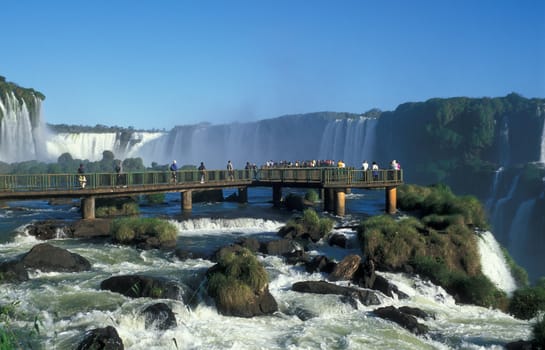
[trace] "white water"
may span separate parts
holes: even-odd
[[[508,341],[530,337],[530,322],[517,320],[499,311],[472,306],[456,305],[453,299],[443,289],[428,282],[402,274],[382,273],[408,295],[410,299],[400,300],[381,295],[382,305],[411,306],[435,314],[435,319],[420,320],[431,328],[429,335],[418,337],[391,322],[374,317],[372,312],[377,306],[365,306],[358,304],[356,309],[337,296],[305,294],[291,291],[292,283],[307,280],[323,280],[326,275],[306,273],[302,267],[286,265],[281,258],[273,256],[259,256],[270,277],[269,289],[279,305],[279,311],[274,315],[249,319],[221,316],[213,305],[202,300],[196,308],[190,309],[181,301],[126,298],[118,294],[99,290],[98,284],[112,275],[142,273],[182,280],[193,279],[214,264],[210,261],[199,259],[180,261],[160,251],[139,251],[133,248],[106,244],[91,244],[68,239],[50,242],[88,258],[93,266],[92,271],[85,273],[33,273],[31,281],[0,289],[0,299],[4,302],[16,300],[29,317],[16,323],[22,326],[33,327],[34,315],[40,320],[40,335],[44,349],[73,349],[86,329],[113,325],[123,340],[125,349],[176,349],[174,341],[179,349],[462,349],[496,349]],[[254,235],[260,239],[261,231],[276,231],[281,222],[249,218],[233,219],[194,219],[178,222],[179,238],[185,243],[207,236],[227,244],[240,235]],[[165,331],[145,328],[141,310],[156,301],[166,302],[175,311],[178,327]],[[38,242],[21,230],[14,243],[0,244],[0,256],[4,258],[25,252]],[[345,254],[357,252],[360,247],[354,246],[349,250],[333,247],[321,242],[313,246],[313,254],[322,254],[339,259]],[[489,248],[495,245],[492,234],[485,234],[486,243],[483,252],[483,267],[493,261],[498,252]],[[354,232],[344,229],[337,231],[348,236],[353,245],[357,243]],[[301,312],[314,316],[305,322],[295,315]],[[202,298],[205,292],[201,289],[198,294]]]
[[[481,266],[483,274],[487,276],[498,288],[504,291],[509,295],[516,290],[517,286],[515,281],[511,273],[500,246],[491,232],[487,231],[478,235],[479,251],[481,258]]]
[[[0,98],[0,108],[3,116],[0,120],[0,161],[9,163],[18,162],[40,158],[45,154],[40,150],[41,132],[41,126],[38,126],[34,129],[31,122],[31,114],[35,116],[39,116],[41,105],[41,101],[35,97],[36,111],[30,111],[24,100],[20,103],[12,92],[7,94],[5,101]],[[37,117],[38,122],[40,117]]]

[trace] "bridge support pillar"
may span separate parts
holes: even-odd
[[[337,190],[335,194],[335,214],[338,216],[344,216],[345,214],[345,192],[340,190]]]
[[[273,194],[273,206],[277,208],[278,208],[281,206],[282,194],[282,188],[280,185],[276,184],[274,184],[272,188]]]
[[[395,214],[397,210],[397,187],[386,187],[385,192],[386,202],[385,200],[386,206],[385,211],[390,214]]]
[[[192,210],[192,191],[190,190],[186,190],[188,191],[181,192],[182,210],[182,212],[191,212]]]
[[[89,196],[91,197],[86,197],[81,200],[81,206],[82,218],[85,219],[95,219],[95,197],[93,196]]]
[[[248,187],[239,187],[238,190],[238,202],[241,203],[247,203],[248,201]]]
[[[335,190],[333,189],[327,188],[322,191],[324,191],[323,206],[324,211],[330,212],[334,212],[335,208]]]

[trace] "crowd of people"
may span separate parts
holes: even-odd
[[[244,169],[248,171],[253,171],[254,178],[257,178],[259,168],[260,169],[289,168],[335,167],[338,168],[347,168],[345,162],[341,159],[336,162],[330,159],[318,160],[289,161],[285,160],[279,161],[267,160],[260,168],[254,163],[246,162]],[[379,164],[374,161],[370,165],[367,160],[363,160],[360,170],[371,171],[374,180],[378,179]],[[116,185],[119,186],[123,184],[123,173],[121,161],[116,161],[114,168],[116,175]],[[168,167],[170,174],[170,183],[177,183],[177,176],[179,168],[175,159]],[[87,181],[83,164],[77,169],[79,183],[81,188],[85,188]],[[231,160],[228,160],[226,168],[228,179],[232,181],[235,177],[235,168]],[[200,179],[200,183],[206,182],[206,167],[202,161],[198,168]],[[401,164],[395,159],[390,162],[389,170],[401,170]]]

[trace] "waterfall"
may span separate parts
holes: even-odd
[[[509,294],[516,290],[517,286],[500,246],[491,232],[487,231],[478,235],[479,251],[481,259],[481,265],[483,274],[487,276],[498,288]]]
[[[540,160],[539,160],[540,162],[545,164],[545,117],[542,129],[541,144]]]
[[[13,92],[8,92],[4,97],[4,99],[0,98],[0,161],[10,163],[31,160],[44,156],[39,144],[41,139],[41,129],[40,121],[41,100],[35,96],[33,100],[34,106],[28,106],[24,99],[18,99]],[[32,120],[37,120],[37,126],[33,126]]]
[[[64,153],[70,153],[74,159],[88,159],[91,161],[97,161],[102,160],[103,152],[107,150],[112,151],[114,154],[119,145],[115,132],[110,133],[60,133],[53,136],[45,142],[48,154],[55,154],[60,155]]]
[[[496,198],[496,194],[499,181],[504,169],[503,167],[499,167],[495,172],[493,181],[491,189],[491,193],[485,204],[485,208],[488,213],[491,213],[491,210],[493,205]]]
[[[506,215],[505,210],[505,205],[513,198],[514,194],[519,182],[520,178],[520,174],[517,174],[514,178],[508,191],[507,195],[499,199],[495,204],[491,213],[492,221],[496,233],[499,238],[506,238],[505,235],[506,234],[503,230]]]
[[[532,237],[529,225],[536,199],[535,198],[524,201],[517,210],[509,230],[509,236],[508,247],[510,253],[516,261],[523,265],[528,265],[530,261],[527,253],[528,251],[528,246],[532,244]]]
[[[319,154],[319,159],[328,159],[337,160],[341,159],[349,166],[360,167],[363,160],[367,159],[370,162],[375,152],[375,141],[376,127],[378,123],[378,118],[361,118],[357,119],[347,119],[331,121],[326,126],[322,134]]]

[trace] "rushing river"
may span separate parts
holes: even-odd
[[[433,313],[435,318],[421,321],[431,329],[427,336],[417,336],[391,322],[375,317],[371,311],[379,306],[353,305],[343,302],[339,296],[306,294],[291,291],[292,284],[299,281],[324,279],[323,274],[307,274],[303,267],[287,265],[279,256],[258,256],[269,273],[271,293],[279,304],[279,311],[271,316],[249,318],[227,317],[218,314],[214,306],[201,300],[196,307],[190,308],[181,301],[161,300],[169,305],[175,313],[178,327],[165,331],[146,329],[141,310],[159,300],[146,298],[132,299],[99,288],[100,283],[111,276],[137,273],[171,278],[201,287],[195,294],[195,298],[203,297],[203,282],[194,280],[214,264],[210,261],[201,259],[178,260],[172,253],[157,250],[139,251],[130,247],[90,240],[56,239],[50,243],[81,255],[92,263],[92,270],[80,273],[44,273],[34,270],[29,281],[18,284],[0,284],[0,305],[17,302],[16,314],[11,317],[10,327],[28,332],[34,329],[35,319],[38,331],[28,337],[33,349],[75,349],[86,330],[111,325],[117,329],[126,349],[502,349],[507,342],[531,338],[531,322],[518,320],[497,310],[459,305],[442,289],[426,281],[400,274],[383,274],[411,297],[401,300],[381,296],[382,306],[412,306]],[[271,192],[265,189],[249,189],[249,204],[224,203],[206,204],[194,203],[193,214],[189,219],[181,217],[179,195],[167,195],[167,205],[142,208],[142,216],[165,215],[178,227],[178,247],[208,253],[243,236],[257,238],[261,240],[277,238],[276,232],[292,214],[270,209]],[[0,259],[5,260],[28,251],[40,242],[26,233],[26,226],[33,221],[48,219],[78,220],[80,213],[69,204],[53,206],[41,201],[10,202],[10,207],[0,209]],[[513,283],[491,233],[484,233],[480,243],[483,269],[491,279],[506,291],[512,291]],[[384,207],[384,191],[355,191],[347,196],[347,221],[381,213]],[[349,229],[338,229],[349,238],[349,249],[334,248],[322,243],[314,245],[311,252],[340,260],[345,255],[360,252],[355,232]],[[297,316],[298,310],[314,316],[304,321]]]

